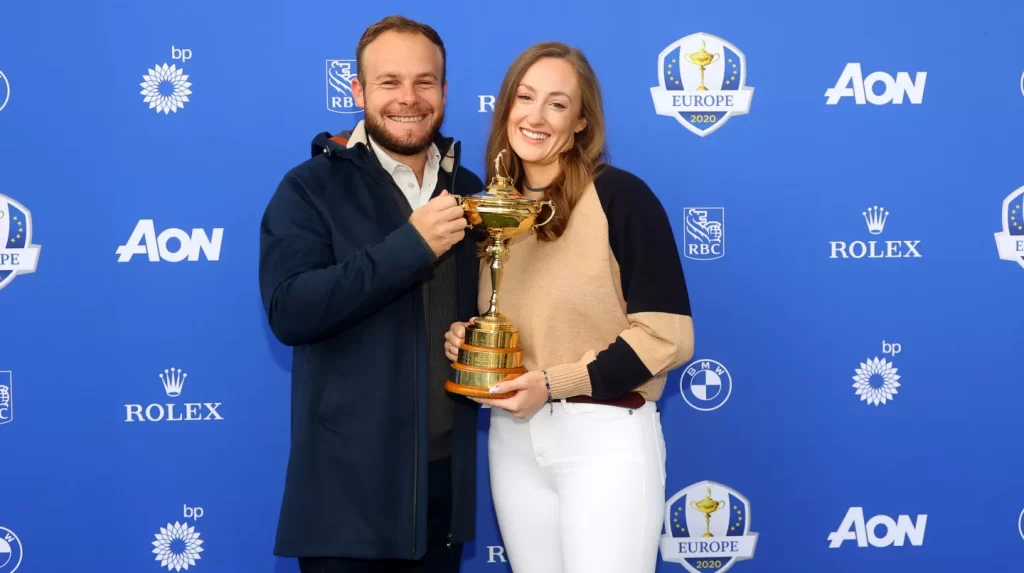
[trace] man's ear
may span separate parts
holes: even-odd
[[[363,84],[358,77],[351,80],[351,88],[354,100],[357,106],[362,109],[365,109],[365,97]]]

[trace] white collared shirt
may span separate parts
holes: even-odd
[[[394,159],[368,136],[371,148],[385,170],[390,174],[409,202],[410,206],[414,210],[426,204],[430,199],[435,189],[437,183],[441,157],[438,148],[432,143],[428,151],[423,177],[423,184],[419,185],[414,171],[406,165]]]

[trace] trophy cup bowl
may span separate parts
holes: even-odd
[[[490,239],[486,251],[490,260],[491,286],[490,309],[466,328],[464,340],[458,350],[458,360],[452,364],[451,376],[444,388],[451,393],[480,398],[505,398],[514,396],[516,392],[491,393],[489,389],[503,379],[512,379],[526,372],[519,340],[519,331],[498,309],[498,296],[502,272],[502,260],[508,253],[507,243],[511,238],[548,223],[554,217],[554,207],[550,201],[531,200],[524,197],[513,187],[511,179],[498,174],[503,150],[495,159],[495,177],[485,190],[468,197],[454,196],[464,210],[469,228]],[[535,222],[543,206],[548,206],[551,211],[547,219],[540,224]]]

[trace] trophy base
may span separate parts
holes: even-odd
[[[488,389],[472,386],[458,384],[449,380],[445,384],[446,391],[455,394],[474,398],[495,399],[499,399],[510,398],[516,395],[517,391],[502,393],[491,393]]]
[[[489,389],[505,379],[513,379],[528,372],[522,364],[522,351],[518,344],[520,334],[504,316],[496,315],[482,317],[466,328],[465,342],[458,348],[458,360],[451,365],[452,377],[445,383],[445,389],[451,393],[478,398],[507,398],[516,395],[515,391],[504,393],[491,393]]]

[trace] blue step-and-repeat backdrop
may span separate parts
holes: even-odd
[[[4,2],[0,15],[0,573],[124,572],[292,573],[296,564],[271,555],[288,448],[290,353],[269,332],[257,286],[258,221],[282,174],[308,157],[314,133],[347,129],[362,117],[344,94],[358,38],[367,25],[393,12],[435,25],[450,50],[446,133],[462,139],[468,165],[481,174],[494,94],[513,57],[535,42],[554,38],[583,48],[603,81],[612,162],[645,178],[670,213],[694,305],[697,351],[691,364],[673,372],[661,404],[668,453],[668,486],[659,572],[806,573],[1024,571],[1024,457],[1021,450],[1024,255],[1024,46],[1019,26],[1024,6],[1010,2],[842,1],[630,2],[363,2]],[[466,549],[466,573],[509,571],[486,485],[480,488],[478,540]],[[479,483],[486,484],[487,410],[481,411]],[[709,494],[719,507],[706,515],[695,508]],[[701,79],[699,50],[711,54]]]

